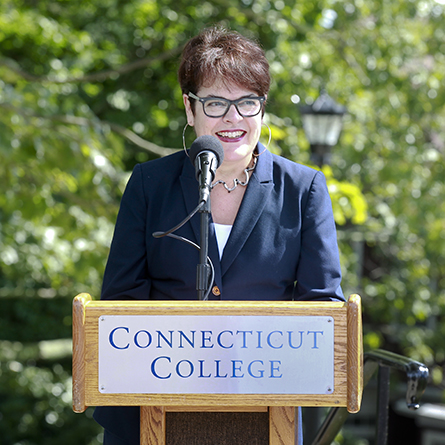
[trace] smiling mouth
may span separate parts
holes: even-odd
[[[245,131],[224,131],[216,133],[219,137],[227,139],[237,139],[241,137],[245,134]]]

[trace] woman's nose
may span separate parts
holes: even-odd
[[[239,113],[235,105],[233,104],[231,104],[227,112],[224,116],[224,120],[226,120],[230,122],[243,120],[243,118]]]

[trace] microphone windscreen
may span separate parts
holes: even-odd
[[[196,158],[200,153],[205,151],[209,151],[213,152],[216,156],[218,164],[217,169],[223,161],[224,157],[224,151],[221,143],[216,137],[208,135],[204,135],[197,138],[192,144],[190,148],[189,154],[192,164],[194,164]]]

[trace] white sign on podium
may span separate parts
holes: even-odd
[[[224,316],[132,315],[104,315],[99,318],[99,391],[104,394],[118,394],[135,393],[158,394],[332,394],[334,390],[334,319],[329,316]]]

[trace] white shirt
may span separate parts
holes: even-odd
[[[220,259],[222,257],[225,246],[230,235],[232,229],[232,225],[226,225],[214,223],[215,232],[217,240]]]

